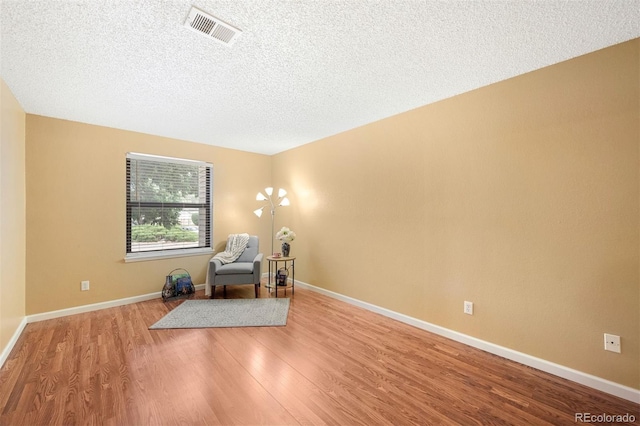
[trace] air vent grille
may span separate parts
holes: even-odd
[[[242,31],[194,7],[193,6],[184,24],[186,27],[198,33],[228,46],[233,44],[242,32]]]
[[[190,24],[192,29],[206,34],[210,34],[212,29],[216,25],[214,21],[200,14],[197,14],[194,20]]]

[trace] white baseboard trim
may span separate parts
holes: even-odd
[[[636,403],[640,403],[640,390],[629,387],[558,364],[523,353],[467,335],[375,305],[306,283],[296,280],[295,285],[353,305],[427,331],[476,348],[554,375]]]
[[[23,316],[23,318],[9,341],[5,347],[0,355],[0,368],[2,367],[9,356],[21,334],[27,324],[27,318]]]
[[[67,316],[76,314],[89,312],[114,307],[141,302],[162,297],[161,291],[142,295],[92,304],[63,309],[54,311],[31,315],[27,317],[27,323],[30,323]],[[204,289],[205,284],[195,285],[196,291]]]

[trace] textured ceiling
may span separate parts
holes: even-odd
[[[1,75],[27,113],[54,117],[260,153],[273,154],[380,119],[640,36],[640,2],[636,0],[558,1],[457,1],[277,0],[189,1],[59,0],[55,1],[1,0]],[[185,28],[182,24],[193,5],[244,31],[233,47],[219,44]]]

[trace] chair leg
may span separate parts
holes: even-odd
[[[215,290],[216,286],[214,285],[213,284],[211,291],[210,299],[214,299],[215,297]]]
[[[259,296],[259,284],[255,284],[255,297],[258,298]]]
[[[223,298],[227,299],[226,298],[226,286],[227,285],[223,286]]]

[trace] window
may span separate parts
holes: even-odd
[[[198,254],[212,251],[212,165],[205,162],[132,153],[128,153],[126,157],[126,260],[145,259],[159,257]]]

